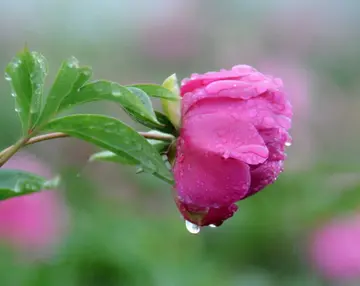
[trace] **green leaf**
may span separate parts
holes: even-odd
[[[159,122],[162,124],[161,128],[152,128],[160,131],[162,131],[160,132],[171,134],[175,136],[176,137],[178,136],[178,132],[166,115],[162,114],[161,112],[155,111],[155,113]]]
[[[153,122],[159,123],[157,120],[153,107],[152,103],[149,97],[145,92],[140,89],[133,87],[127,87],[128,90],[138,98],[151,116],[155,121]]]
[[[63,99],[68,95],[76,88],[80,86],[86,76],[84,74],[84,69],[79,67],[79,63],[77,59],[72,57],[67,60],[63,62],[58,72],[57,76],[53,85],[46,100],[45,106],[43,110],[37,125],[43,124],[56,115],[56,114]]]
[[[44,178],[34,174],[23,171],[17,170],[4,169],[0,169],[0,200],[3,200],[14,197],[41,191],[42,190],[51,189],[57,186],[59,181],[58,179],[48,181]]]
[[[29,70],[33,72],[30,73],[30,78],[32,85],[32,97],[30,109],[30,128],[34,127],[35,123],[36,123],[41,112],[43,102],[44,92],[44,87],[45,79],[47,75],[48,71],[48,64],[46,58],[38,52],[32,52],[33,61],[29,64]]]
[[[177,136],[178,132],[176,129],[167,117],[163,114],[155,110],[155,114],[159,124],[154,124],[154,123],[147,120],[144,120],[139,117],[135,117],[130,114],[129,115],[135,120],[145,126],[151,129],[161,131],[159,132],[170,134]]]
[[[91,78],[92,74],[92,68],[88,66],[84,66],[79,68],[79,74],[77,80],[73,86],[73,88],[72,92],[76,92],[79,89]],[[59,105],[62,106],[62,105],[63,104]]]
[[[142,90],[147,94],[152,97],[162,98],[164,99],[177,101],[181,98],[176,94],[170,90],[160,85],[150,84],[136,84],[134,85],[129,85],[129,86],[138,88]]]
[[[129,165],[134,166],[138,165],[138,161],[133,159],[129,157],[120,156],[110,151],[101,151],[92,155],[89,159],[89,161],[106,161],[115,163],[119,163],[125,165]],[[162,153],[166,151],[170,144],[170,142],[167,142],[159,140],[147,139],[148,142],[160,153]],[[146,133],[150,134],[164,134],[162,133],[157,131],[152,130]]]
[[[45,130],[52,131],[62,132],[94,144],[100,147],[110,151],[120,156],[125,154],[138,162],[145,170],[170,183],[173,183],[172,173],[169,171],[160,155],[151,145],[147,140],[140,135],[133,129],[117,119],[100,115],[85,115],[72,115],[56,119],[50,122],[45,126]]]
[[[100,152],[93,154],[89,159],[89,161],[105,161],[123,164],[124,165],[138,165],[138,161],[134,159],[131,157],[126,157],[118,155],[110,151],[100,151]]]
[[[39,114],[40,114],[43,100],[43,91],[44,83],[48,70],[47,62],[44,56],[36,52],[31,52],[26,48],[21,52],[7,65],[5,72],[5,78],[10,82],[12,89],[12,94],[16,102],[16,112],[18,113],[22,123],[23,131],[25,134],[32,127],[38,118]]]
[[[86,84],[77,91],[73,92],[64,99],[60,106],[59,111],[84,103],[102,100],[107,100],[115,102],[121,105],[127,113],[128,113],[135,119],[141,120],[145,122],[149,122],[157,126],[161,126],[156,117],[152,108],[151,102],[144,97],[144,94],[135,93],[135,89],[131,90],[114,82],[100,80]]]

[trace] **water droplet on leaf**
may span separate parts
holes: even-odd
[[[68,64],[67,64],[69,68],[78,68],[79,66],[79,62],[75,57],[72,57],[68,60]]]
[[[146,165],[143,165],[144,169],[146,169],[146,171],[150,173],[154,173],[157,172],[157,168],[155,164],[154,164],[152,160],[148,160],[146,163]]]
[[[5,73],[5,76],[4,77],[6,81],[11,81],[12,79],[9,74]]]
[[[12,61],[12,64],[13,68],[18,68],[19,66],[22,62],[20,59],[16,58]]]
[[[90,76],[91,73],[89,72],[91,71],[85,70],[83,71],[83,75],[88,76]]]
[[[121,91],[117,84],[115,84],[115,83],[111,85],[112,93],[113,96],[118,97],[122,95]]]
[[[185,220],[185,225],[187,230],[192,234],[198,234],[200,232],[201,228],[197,225],[192,223],[192,222]]]

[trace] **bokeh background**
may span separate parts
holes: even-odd
[[[192,74],[232,67],[236,64],[249,64],[262,71],[282,78],[294,106],[293,145],[289,148],[286,168],[275,184],[241,203],[238,214],[219,228],[203,229],[199,235],[189,235],[173,202],[170,187],[147,175],[135,175],[133,169],[109,163],[88,163],[88,157],[98,149],[74,139],[62,139],[41,143],[27,148],[8,163],[6,167],[24,169],[49,177],[59,173],[65,178],[61,190],[0,202],[0,285],[5,286],[64,286],[156,285],[160,286],[195,285],[253,286],[310,285],[351,286],[360,285],[360,165],[359,161],[360,59],[360,2],[355,0],[292,1],[288,0],[217,1],[213,0],[68,0],[56,1],[34,0],[0,0],[0,66],[3,70],[12,57],[27,43],[30,49],[43,53],[49,61],[50,73],[47,79],[49,87],[62,60],[73,55],[82,63],[93,67],[95,79],[108,79],[124,84],[139,82],[160,82],[175,71],[180,79]],[[0,80],[0,147],[5,148],[19,137],[20,129],[9,87],[5,80]],[[137,128],[143,128],[133,123],[115,104],[95,103],[78,108],[78,112],[103,113],[118,117]]]

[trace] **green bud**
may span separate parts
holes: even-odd
[[[163,87],[164,87],[171,91],[175,94],[179,96],[179,100],[175,101],[171,101],[163,99],[161,99],[162,107],[165,114],[172,123],[176,129],[179,129],[180,125],[181,117],[181,103],[180,90],[177,79],[176,74],[173,74],[167,78],[163,83]]]

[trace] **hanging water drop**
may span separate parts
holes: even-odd
[[[197,225],[192,223],[189,221],[185,220],[185,225],[187,230],[192,234],[197,234],[199,233],[201,229],[200,226]]]

